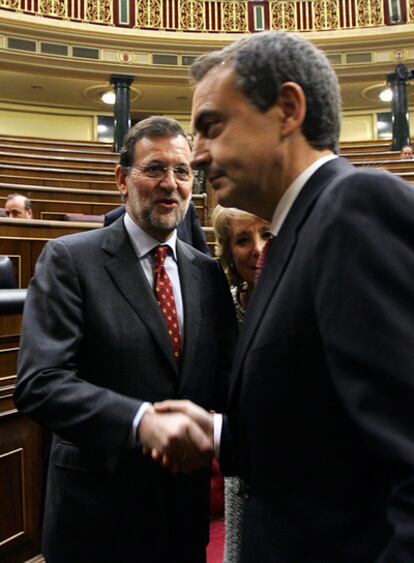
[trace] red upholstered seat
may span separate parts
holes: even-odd
[[[210,541],[207,547],[207,563],[223,563],[224,548],[225,540],[225,524],[223,519],[218,520],[210,521]]]
[[[213,460],[212,465],[211,472],[210,507],[210,515],[211,519],[215,519],[223,517],[224,512],[224,480],[222,474],[221,474],[219,465],[216,460]]]

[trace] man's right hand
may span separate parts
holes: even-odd
[[[174,473],[180,471],[186,473],[196,470],[204,466],[209,466],[214,453],[212,433],[208,433],[186,414],[179,412],[172,412],[168,409],[164,412],[157,412],[153,407],[149,407],[142,418],[137,431],[137,437],[145,452],[150,452],[153,459],[160,462],[168,469]]]

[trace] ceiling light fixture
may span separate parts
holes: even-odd
[[[101,97],[101,100],[106,104],[110,105],[114,105],[115,103],[116,97],[114,92],[112,91],[108,91],[104,93],[103,93]]]
[[[383,90],[382,90],[379,95],[380,100],[384,102],[388,102],[392,101],[393,95],[391,88],[387,88]]]

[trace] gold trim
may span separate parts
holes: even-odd
[[[220,27],[218,19],[214,18],[214,25],[210,24],[208,31],[240,33],[249,32],[248,1],[244,0],[136,0],[135,5],[135,16],[134,29],[182,31],[207,31],[206,16],[207,11],[211,15],[212,8],[221,12]],[[270,22],[271,29],[290,29],[297,8],[299,12],[299,26],[295,25],[294,30],[299,32],[370,27],[384,25],[384,0],[350,0],[346,11],[344,0],[279,0],[275,2],[269,1],[269,11],[273,13],[272,3],[280,4],[276,9],[286,13],[290,21],[274,26],[274,22]],[[97,24],[114,28],[114,4],[116,0],[78,0],[75,5],[74,0],[38,0],[37,10],[34,3],[28,5],[27,0],[0,0],[0,6],[19,13],[23,12],[25,17],[32,16],[57,19],[78,24]],[[414,0],[406,0],[407,22],[414,21]],[[119,29],[124,33],[126,24],[120,24]],[[130,20],[131,12],[127,5],[127,19]],[[356,21],[352,27],[351,12]],[[253,9],[253,20],[251,24],[255,26],[255,15]],[[345,24],[340,28],[340,18]]]

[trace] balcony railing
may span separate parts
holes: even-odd
[[[414,22],[414,0],[401,0],[391,3],[386,0],[279,0],[275,1],[223,0],[134,0],[53,0],[0,0],[0,9],[47,18],[54,18],[77,22],[141,29],[196,32],[223,33],[246,33],[260,31],[266,29],[303,32],[362,28]],[[389,12],[389,7],[392,3],[393,14]]]

